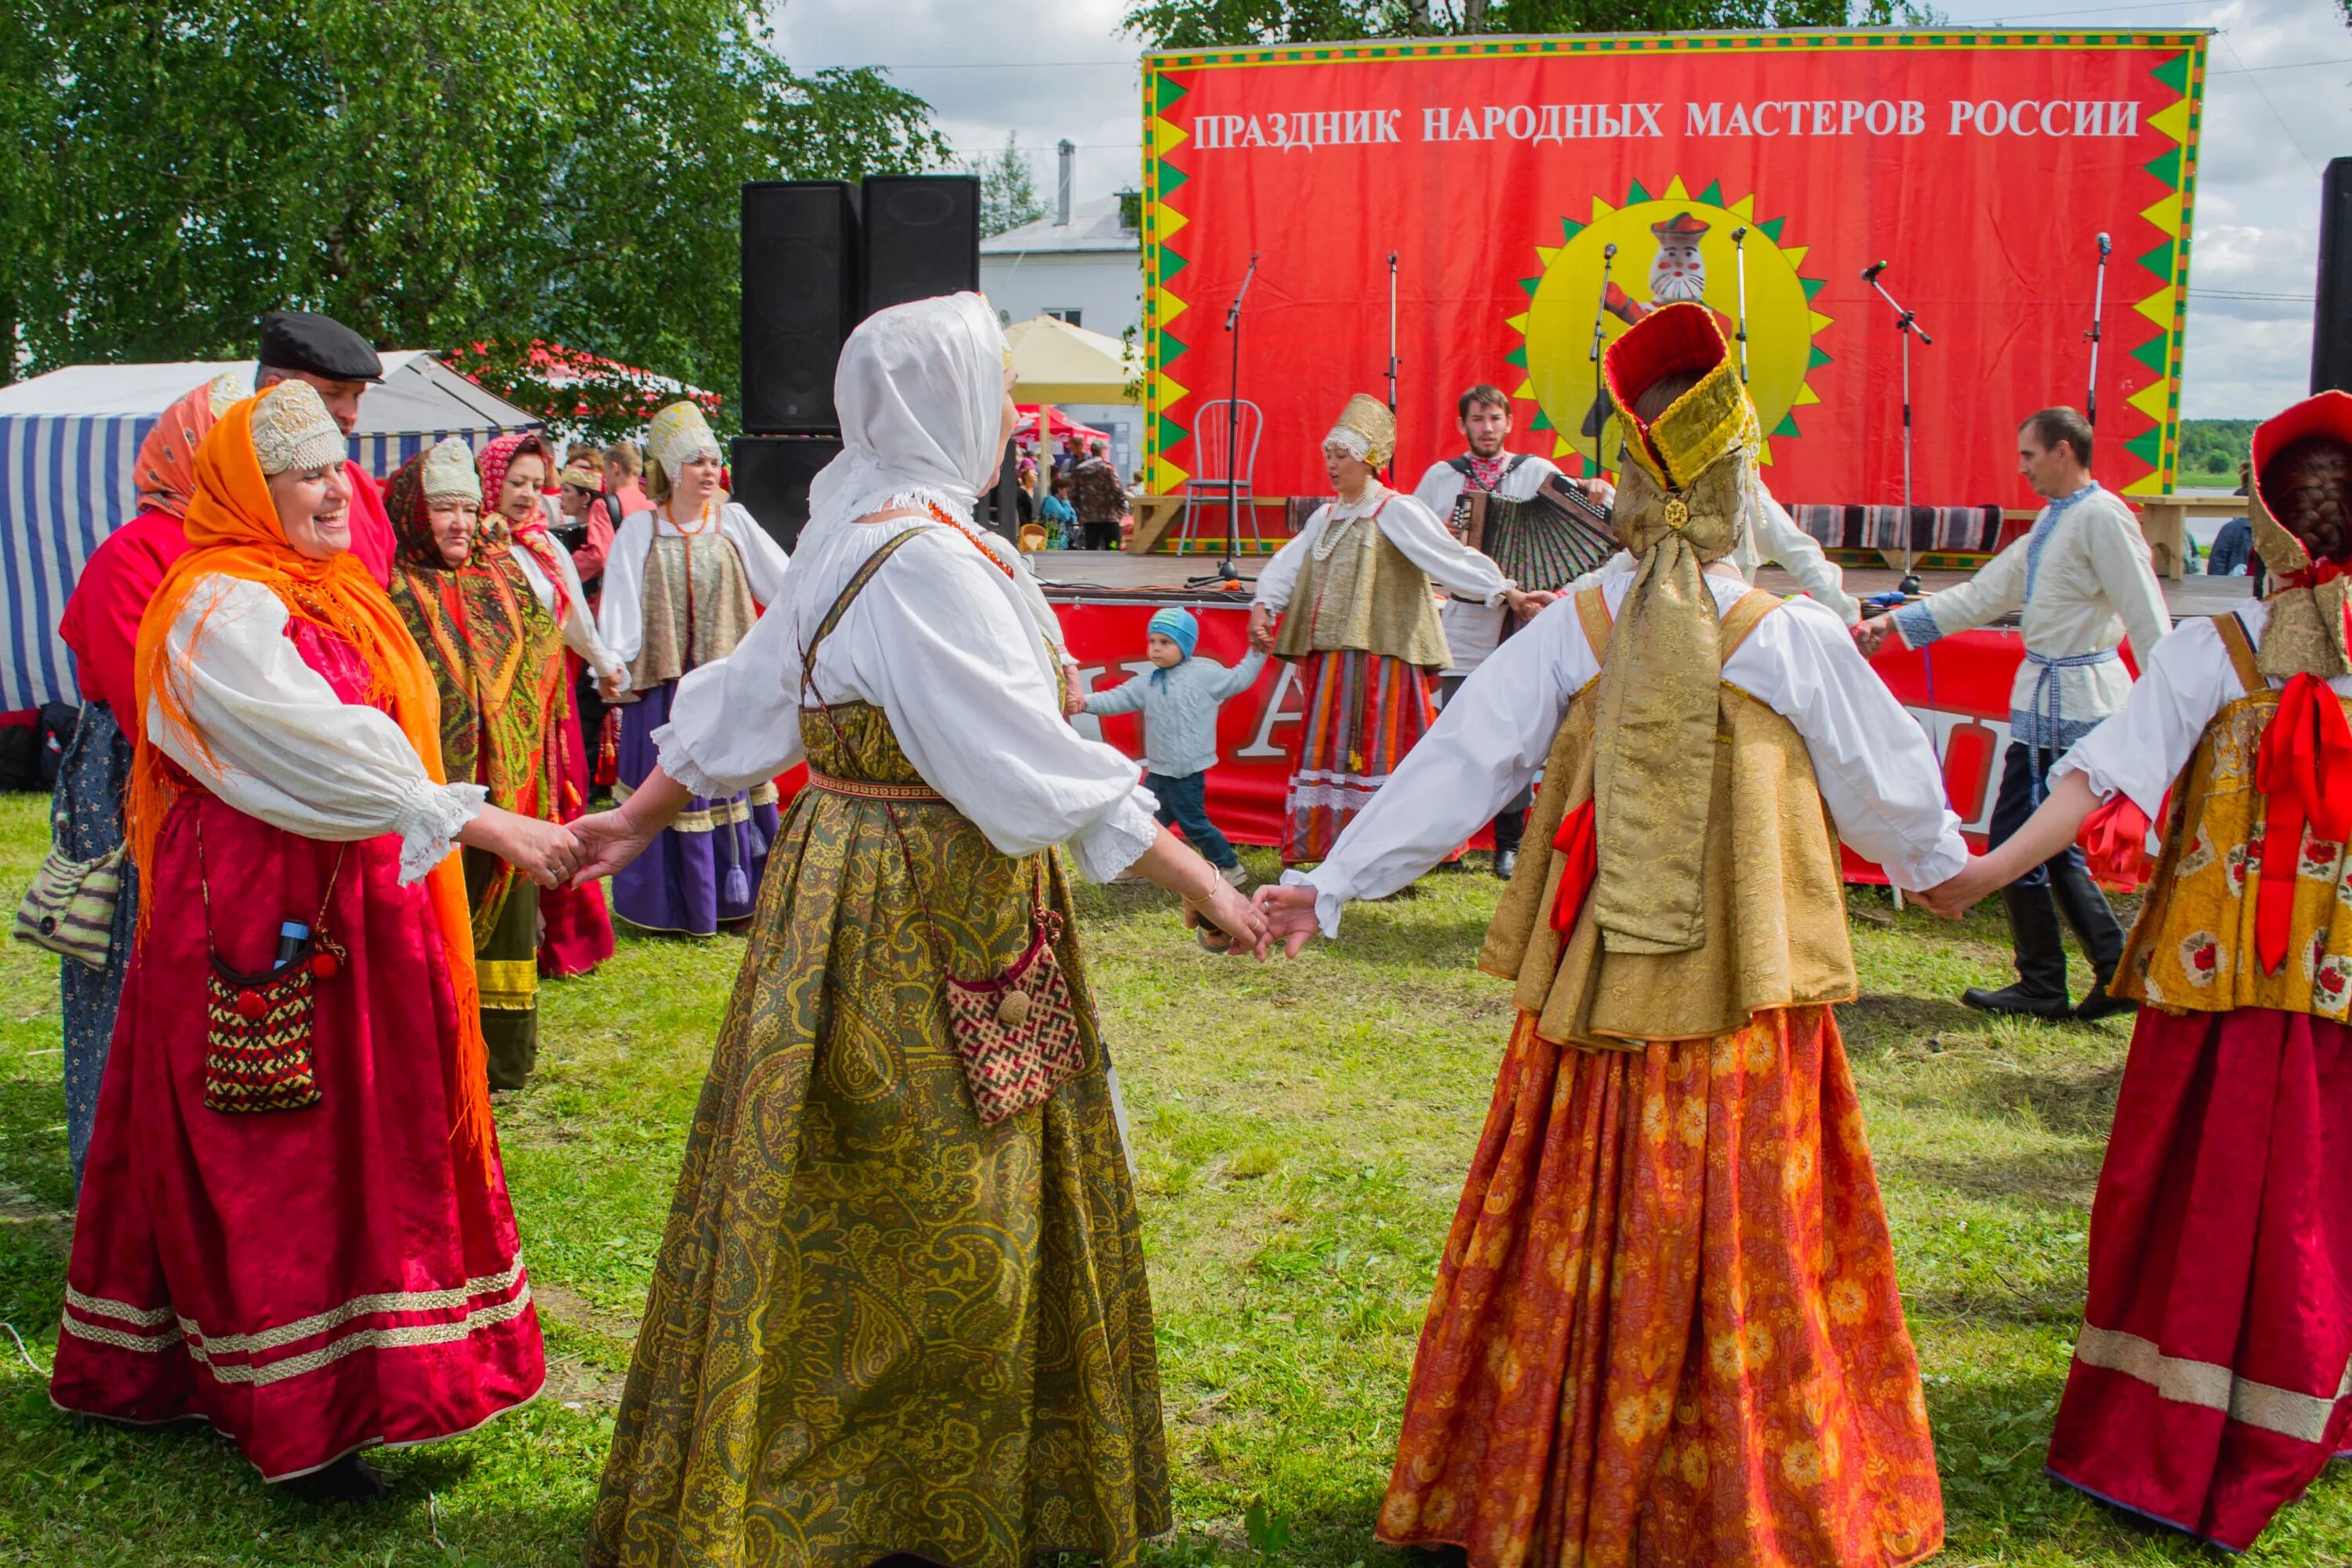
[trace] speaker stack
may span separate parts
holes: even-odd
[[[874,176],[858,187],[841,180],[747,183],[741,190],[741,374],[744,434],[731,443],[734,496],[789,551],[809,519],[809,483],[842,447],[832,390],[842,345],[858,321],[893,304],[979,288],[979,180],[968,175]]]
[[[2339,390],[2352,392],[2352,157],[2332,159],[2323,176],[2319,263],[2315,303],[2311,391]]]

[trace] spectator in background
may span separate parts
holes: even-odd
[[[2205,569],[2207,575],[2231,575],[2246,574],[2252,566],[2252,528],[2250,519],[2242,516],[2229,520],[2218,533],[2209,553]],[[2250,486],[2250,463],[2242,460],[2240,466],[2241,483],[2233,493],[2242,496],[2249,494]]]
[[[1051,479],[1049,491],[1039,506],[1038,520],[1049,531],[1048,548],[1063,550],[1076,548],[1078,541],[1074,537],[1077,525],[1076,514],[1070,500],[1071,480],[1067,474],[1056,472]]]
[[[1069,471],[1070,491],[1081,534],[1080,547],[1091,550],[1118,550],[1122,544],[1120,521],[1127,508],[1126,490],[1114,466],[1108,460],[1106,443],[1097,440],[1085,458]]]
[[[617,440],[603,451],[604,490],[615,502],[622,519],[650,509],[651,502],[640,481],[643,469],[643,458],[634,441]]]
[[[1055,458],[1055,466],[1058,472],[1070,473],[1085,459],[1087,454],[1083,438],[1074,432],[1065,435],[1063,450]]]

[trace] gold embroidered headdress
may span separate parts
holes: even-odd
[[[2268,597],[2269,616],[2257,654],[2258,667],[2264,675],[2285,679],[2305,672],[2327,679],[2352,674],[2352,650],[2347,650],[2347,613],[2352,611],[2352,575],[2335,574],[2321,582],[2306,546],[2277,521],[2263,486],[2263,471],[2274,456],[2310,437],[2332,437],[2352,446],[2352,394],[2330,389],[2301,402],[2258,426],[2252,440],[2249,511],[2255,548],[2271,574],[2274,590]]]
[[[1599,866],[1591,904],[1609,951],[1657,953],[1692,951],[1706,942],[1701,877],[1710,806],[1720,674],[1719,616],[1700,569],[1735,548],[1753,506],[1757,421],[1716,318],[1704,305],[1675,302],[1654,310],[1617,339],[1605,356],[1603,374],[1624,435],[1624,462],[1613,513],[1620,538],[1640,564],[1616,615],[1597,691],[1594,773]],[[1641,395],[1666,376],[1693,374],[1699,380],[1647,425],[1632,411]]]
[[[1394,452],[1397,426],[1394,414],[1379,400],[1368,395],[1357,394],[1350,398],[1325,441],[1326,446],[1340,446],[1374,468],[1383,468]]]

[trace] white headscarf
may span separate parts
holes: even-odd
[[[835,401],[845,448],[812,482],[810,521],[802,544],[868,514],[898,506],[934,504],[971,524],[981,488],[998,459],[1006,344],[994,313],[980,295],[967,292],[890,307],[864,321],[845,342],[835,377]]]
[[[938,506],[1011,571],[1006,587],[1032,626],[1052,645],[1054,658],[1067,660],[1060,626],[1024,558],[1002,538],[978,526],[973,517],[981,489],[999,460],[1007,346],[993,310],[979,294],[966,292],[891,306],[861,322],[844,345],[835,377],[835,402],[845,448],[812,482],[810,520],[794,550],[805,557],[859,518],[903,507]],[[812,626],[828,606],[794,598],[800,624]]]

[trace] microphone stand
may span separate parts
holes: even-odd
[[[2109,234],[2102,232],[2096,236],[2099,257],[2095,273],[2094,320],[2086,336],[2091,345],[2089,383],[2086,396],[2085,420],[2095,430],[2096,422],[2096,383],[2102,328],[2105,276],[2112,247]]]
[[[1907,596],[1920,593],[1921,584],[1913,567],[1913,452],[1914,426],[1909,351],[1915,335],[1922,346],[1932,346],[1933,339],[1918,323],[1914,312],[1900,305],[1878,279],[1886,264],[1883,261],[1863,270],[1862,277],[1895,312],[1901,343],[1903,477],[1903,522],[1905,574],[1897,588]]]
[[[1229,378],[1227,467],[1228,516],[1226,552],[1216,572],[1186,579],[1187,588],[1232,588],[1245,582],[1235,567],[1238,547],[1239,477],[1235,471],[1238,461],[1238,373],[1241,346],[1241,324],[1244,302],[1257,268],[1258,254],[1253,251],[1245,275],[1229,308],[1224,328],[1233,337]]]
[[[1744,388],[1749,382],[1748,342],[1744,253],[1744,238],[1748,229],[1745,225],[1735,228],[1731,236],[1735,249],[1738,307],[1738,312],[1736,338],[1738,349],[1740,378]]]
[[[1611,275],[1618,247],[1612,242],[1603,247],[1603,268],[1589,353],[1595,383],[1595,395],[1583,433],[1591,436],[1594,442],[1594,467],[1597,473],[1608,467],[1601,458],[1601,436],[1611,413],[1609,395],[1602,373],[1602,339]]]
[[[1392,416],[1398,409],[1398,387],[1401,361],[1397,353],[1398,253],[1392,249],[1387,256],[1389,277],[1389,352],[1386,374],[1388,384],[1388,407]],[[1392,484],[1394,476],[1394,456],[1392,453],[1384,481]]]

